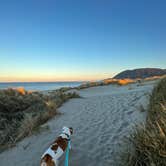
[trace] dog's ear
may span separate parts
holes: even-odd
[[[73,128],[71,127],[69,127],[71,135],[73,134]]]

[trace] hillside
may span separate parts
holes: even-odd
[[[118,74],[113,78],[116,79],[121,79],[128,78],[132,79],[141,78],[145,78],[155,76],[161,76],[166,74],[166,69],[152,68],[139,68],[141,69],[127,70],[126,70]]]

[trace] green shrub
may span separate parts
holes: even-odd
[[[32,134],[34,130],[51,118],[57,114],[57,108],[59,107],[65,102],[71,98],[79,97],[79,95],[75,93],[69,93],[65,92],[65,94],[62,90],[52,91],[49,95],[36,92],[32,93],[30,93],[26,91],[22,88],[18,89],[14,89],[0,90],[0,145],[1,149],[6,146],[15,144],[18,141],[27,136]]]

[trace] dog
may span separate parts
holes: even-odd
[[[68,142],[73,134],[73,128],[71,127],[63,127],[62,130],[62,134],[60,134],[57,138],[50,146],[45,152],[42,156],[41,159],[40,166],[58,166],[58,162],[60,157],[61,157],[67,148],[68,144]],[[71,143],[69,148],[71,149]]]

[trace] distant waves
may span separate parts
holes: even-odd
[[[27,90],[36,90],[40,91],[47,90],[53,90],[58,89],[62,87],[75,87],[80,85],[84,82],[13,82],[11,83],[0,83],[0,89],[13,88],[23,87]]]

